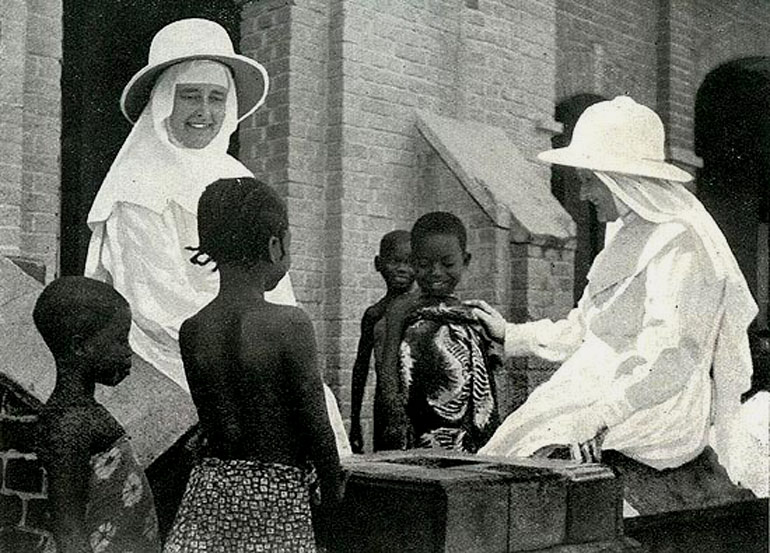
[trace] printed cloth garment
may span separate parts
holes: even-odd
[[[412,426],[414,446],[474,452],[485,443],[498,424],[494,382],[490,369],[489,342],[485,340],[481,328],[469,309],[462,305],[454,306],[438,305],[418,309],[408,317],[400,350],[400,370],[407,413]]]
[[[124,435],[113,446],[110,450],[92,456],[90,461],[91,473],[89,488],[89,497],[86,513],[86,522],[91,550],[95,553],[159,553],[161,549],[155,508],[153,496],[146,477],[133,452],[129,437]]]
[[[164,548],[164,553],[225,553],[247,551],[270,553],[314,553],[316,549],[311,517],[310,500],[310,489],[314,479],[314,472],[297,467],[254,460],[217,459],[209,457],[193,469],[172,529]]]

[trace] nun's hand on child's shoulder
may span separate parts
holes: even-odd
[[[486,329],[493,341],[499,342],[503,342],[505,334],[505,330],[507,322],[501,314],[484,300],[466,300],[464,304],[473,308],[472,313]]]

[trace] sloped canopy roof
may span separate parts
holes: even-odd
[[[479,205],[500,228],[512,228],[526,240],[535,242],[556,240],[565,243],[575,237],[576,230],[574,221],[550,191],[549,183],[535,169],[532,164],[510,140],[503,129],[471,121],[459,120],[418,111],[417,127]]]
[[[164,375],[135,355],[132,374],[116,388],[98,386],[96,397],[115,416],[131,437],[134,448],[143,466],[148,466],[173,444],[197,422],[197,415],[190,396]],[[41,402],[45,402],[52,392],[55,382],[55,363],[46,346],[34,327],[32,313],[36,299],[44,286],[27,275],[7,258],[0,256],[0,372]]]

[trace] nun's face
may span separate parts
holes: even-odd
[[[185,148],[198,149],[206,147],[216,136],[220,131],[226,112],[227,89],[221,85],[200,83],[185,83],[176,85],[173,110],[169,118],[169,129],[176,141]]]
[[[580,181],[580,199],[583,201],[588,201],[592,203],[596,210],[596,215],[599,222],[607,222],[617,220],[620,214],[618,203],[614,195],[607,187],[592,171],[585,169],[577,168],[576,171]]]

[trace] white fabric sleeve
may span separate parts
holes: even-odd
[[[687,235],[682,235],[650,262],[645,272],[635,278],[645,278],[645,297],[642,327],[636,341],[635,351],[618,368],[618,375],[614,389],[596,406],[607,426],[613,426],[629,417],[633,412],[660,404],[683,390],[702,358],[709,353],[706,347],[720,295],[718,283],[699,271],[698,254]]]
[[[506,358],[514,356],[535,355],[550,361],[565,361],[581,344],[585,334],[585,324],[582,314],[584,300],[582,298],[579,305],[571,311],[566,318],[555,322],[547,319],[520,324],[509,323],[506,327],[504,339],[504,353]]]

